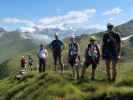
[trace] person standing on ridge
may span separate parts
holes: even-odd
[[[47,49],[45,49],[43,44],[41,44],[40,47],[38,54],[39,58],[39,72],[42,73],[40,72],[45,72],[46,63],[46,59],[48,55]]]
[[[61,73],[63,73],[64,67],[63,69],[62,58],[62,52],[64,48],[64,44],[60,39],[59,41],[58,35],[56,32],[55,36],[55,40],[52,41],[50,45],[50,47],[52,50],[54,63],[55,67],[55,71],[57,71],[57,62],[59,62],[61,69]]]
[[[28,59],[28,65],[30,70],[32,70],[33,64],[33,59],[29,54]]]
[[[72,68],[73,74],[72,74],[75,79],[75,70],[77,75],[77,80],[79,77],[79,68],[78,67],[80,66],[76,66],[77,62],[80,61],[80,58],[78,53],[79,51],[79,44],[76,42],[74,34],[70,39],[69,47],[68,54],[68,61]],[[77,61],[77,60],[78,60],[79,61]],[[79,65],[79,64],[78,63],[78,65]]]
[[[25,56],[22,56],[21,61],[21,68],[25,70],[26,72],[26,66],[27,62]]]
[[[108,23],[107,26],[107,31],[104,35],[103,38],[102,42],[103,40],[102,47],[102,56],[105,61],[106,67],[107,77],[109,81],[114,81],[116,80],[117,72],[117,63],[118,59],[120,59],[121,43],[121,39],[119,34],[113,31],[114,26],[110,23]],[[112,65],[112,76],[111,73],[111,63]]]
[[[92,65],[92,73],[91,80],[95,80],[95,73],[97,66],[98,62],[99,64],[100,55],[100,51],[99,47],[97,43],[95,43],[96,39],[96,37],[92,36],[90,38],[90,43],[89,43],[87,48],[85,52],[85,60],[83,68],[81,74],[81,78],[83,78],[85,73],[86,68],[90,65]]]

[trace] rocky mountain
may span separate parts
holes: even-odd
[[[126,23],[120,25],[115,28],[116,31],[120,33],[121,33],[122,38],[123,37],[128,36],[132,34],[133,34],[133,20],[131,20]]]
[[[5,32],[7,31],[3,28],[1,27],[0,27],[0,33]]]

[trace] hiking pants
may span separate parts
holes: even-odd
[[[46,61],[45,58],[40,58],[39,61],[39,72],[45,72]]]

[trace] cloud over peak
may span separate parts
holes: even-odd
[[[103,15],[111,17],[113,16],[117,16],[121,14],[122,11],[123,13],[123,9],[122,9],[118,7],[111,9],[104,12]]]

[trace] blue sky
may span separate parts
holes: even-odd
[[[132,14],[133,8],[133,0],[0,0],[0,27],[4,27],[10,29],[14,29],[22,27],[23,29],[26,28],[38,27],[41,28],[58,26],[63,28],[64,26],[71,27],[76,27],[77,24],[77,27],[90,27],[104,28],[107,22],[111,22],[117,25],[130,20],[133,18],[133,12]]]

